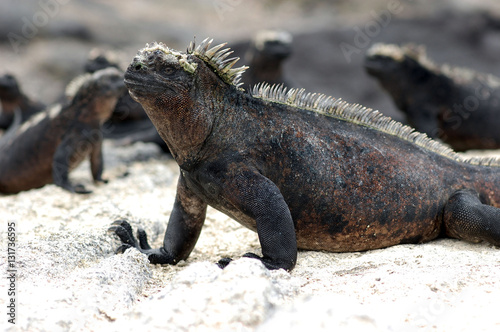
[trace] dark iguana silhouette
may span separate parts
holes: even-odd
[[[365,64],[367,72],[378,80],[381,85],[392,97],[397,107],[404,112],[410,125],[434,138],[438,138],[451,146],[458,151],[473,149],[500,149],[500,79],[489,75],[474,72],[470,70],[448,66],[437,66],[427,58],[424,48],[411,45],[400,47],[390,44],[375,44],[367,53]]]
[[[284,77],[283,72],[283,63],[292,53],[292,37],[290,33],[284,31],[268,30],[264,30],[257,33],[252,39],[245,55],[245,61],[249,66],[248,70],[242,74],[242,78],[246,86],[253,86],[259,83],[279,84],[282,83],[289,86],[289,84]]]
[[[14,119],[17,108],[21,117],[20,121],[26,121],[31,116],[45,109],[45,104],[38,102],[32,100],[23,93],[16,78],[11,74],[4,74],[0,76],[0,129],[7,129],[12,123]]]
[[[152,249],[147,242],[146,233],[140,229],[137,241],[127,220],[117,220],[110,229],[118,235],[123,243],[119,251],[134,247],[146,254],[152,263],[174,264],[188,257],[196,243],[204,222],[207,205],[212,206],[257,233],[262,247],[262,257],[252,254],[244,255],[260,259],[269,269],[283,268],[290,271],[296,264],[297,248],[338,252],[376,249],[403,243],[421,243],[444,235],[475,242],[483,240],[500,246],[500,161],[485,159],[466,159],[443,145],[375,111],[319,94],[307,94],[304,90],[288,89],[279,86],[257,85],[251,94],[239,89],[240,74],[245,68],[232,68],[237,58],[227,59],[230,53],[223,44],[211,48],[211,41],[204,40],[196,49],[192,43],[186,53],[171,49],[160,43],[151,44],[140,50],[126,71],[125,82],[132,97],[141,103],[168,146],[180,168],[176,198],[161,249]]]
[[[83,186],[71,184],[68,178],[69,172],[82,162],[86,157],[90,156],[91,172],[95,182],[104,182],[102,175],[103,170],[101,125],[110,116],[118,98],[124,92],[123,73],[114,67],[81,76],[68,85],[68,101],[64,104],[58,104],[32,117],[18,128],[18,130],[8,137],[0,139],[0,193],[14,194],[22,191],[41,187],[49,183],[53,183],[71,192],[90,193]]]

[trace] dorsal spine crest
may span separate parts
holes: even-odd
[[[238,88],[242,85],[241,80],[241,76],[248,67],[244,66],[236,68],[232,68],[239,59],[239,57],[236,57],[225,59],[234,52],[227,48],[222,48],[228,44],[226,43],[220,44],[209,48],[214,40],[207,38],[195,47],[195,43],[191,42],[188,48],[187,52],[198,57],[210,66],[224,82],[235,86]]]
[[[288,89],[282,85],[270,85],[266,83],[259,83],[253,87],[251,94],[253,97],[272,102],[288,105],[293,107],[310,111],[320,114],[374,129],[403,139],[425,149],[456,161],[475,165],[492,166],[500,167],[500,162],[497,158],[465,157],[457,153],[450,148],[439,142],[430,138],[425,134],[416,131],[412,128],[394,120],[373,109],[364,107],[358,104],[350,104],[342,100],[321,94],[315,93],[308,93],[303,89]]]

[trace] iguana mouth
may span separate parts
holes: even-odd
[[[130,95],[135,99],[137,97],[142,96],[146,96],[146,95],[149,89],[150,90],[148,85],[144,83],[144,81],[134,75],[130,75],[127,70],[124,81],[125,85],[129,91]],[[129,76],[134,76],[132,77]]]
[[[124,82],[128,89],[132,88],[136,88],[140,87],[145,88],[147,87],[147,85],[137,80],[133,79],[129,79],[125,78],[124,81]]]
[[[151,76],[144,73],[140,73],[132,71],[130,69],[125,72],[124,78],[124,82],[128,90],[137,94],[146,93],[152,93],[164,91],[164,87],[158,85],[151,82]]]

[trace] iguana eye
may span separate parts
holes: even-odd
[[[174,73],[175,71],[175,69],[171,67],[168,67],[164,69],[164,73],[168,75],[170,75]]]

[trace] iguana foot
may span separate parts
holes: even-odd
[[[285,263],[270,259],[270,258],[261,257],[255,254],[251,253],[247,253],[242,256],[244,257],[257,259],[261,261],[267,269],[271,270],[284,269],[287,271],[291,271],[293,269],[294,265],[293,264],[290,268],[290,264]],[[222,258],[217,262],[217,266],[219,266],[222,270],[226,267],[232,262],[232,258]]]
[[[289,262],[285,262],[274,259],[272,259],[268,257],[261,257],[255,254],[251,253],[247,253],[242,256],[244,257],[257,259],[261,261],[267,269],[272,270],[283,269],[287,271],[291,271],[295,265],[295,263]]]
[[[216,263],[219,268],[223,269],[229,265],[232,261],[232,259],[226,257],[221,259]]]
[[[66,190],[72,193],[83,194],[88,194],[92,193],[92,191],[87,189],[81,184],[72,185],[68,183],[66,184],[57,184],[57,185]]]
[[[116,249],[116,253],[122,253],[126,250],[132,247],[147,255],[147,256],[151,264],[176,264],[175,260],[162,248],[156,249],[152,249],[148,243],[146,232],[142,229],[138,229],[137,234],[138,242],[134,236],[132,228],[126,220],[121,219],[113,222],[108,231],[114,233],[120,238],[122,245]]]
[[[73,192],[80,194],[88,194],[92,193],[92,191],[85,188],[86,187],[80,184],[78,184],[73,187],[72,186]],[[71,189],[67,189],[70,190],[71,192]]]
[[[102,178],[94,180],[94,183],[99,185],[104,184],[106,184],[110,181],[107,179],[103,179]]]

